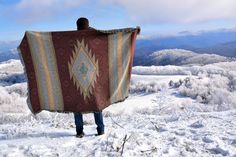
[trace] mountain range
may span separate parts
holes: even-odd
[[[221,62],[235,61],[236,60],[235,58],[222,56],[215,54],[201,54],[193,52],[188,50],[180,49],[167,49],[163,50],[157,51],[149,55],[149,56],[147,61],[143,63],[147,66],[156,65],[204,65]]]
[[[147,61],[151,58],[149,57],[153,52],[165,49],[183,49],[192,51],[196,53],[205,54],[203,53],[210,54],[216,54],[228,57],[236,57],[236,30],[218,30],[220,31],[205,32],[201,32],[197,34],[193,34],[184,32],[183,34],[178,36],[164,37],[157,37],[149,39],[143,39],[137,40],[136,49],[134,59],[134,65],[146,65]]]
[[[195,33],[195,34],[188,32],[181,32],[179,35],[166,37],[155,37],[147,39],[137,39],[134,60],[134,66],[139,65],[146,65],[157,64],[152,62],[153,60],[150,55],[154,52],[159,52],[164,49],[182,49],[192,51],[196,53],[203,54],[216,54],[227,57],[236,57],[236,30],[217,30],[219,31],[203,32]],[[19,45],[20,41],[12,41],[8,42],[0,41],[0,62],[9,60],[10,59],[18,59],[19,57],[16,48]]]

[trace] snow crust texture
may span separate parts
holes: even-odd
[[[31,114],[26,104],[27,90],[27,83],[26,78],[23,72],[23,68],[19,60],[10,60],[0,64],[0,156],[13,157],[55,157],[59,156],[66,157],[93,156],[97,157],[114,156],[132,156],[185,157],[201,156],[206,157],[236,157],[236,62],[221,62],[212,64],[202,65],[167,66],[133,67],[133,71],[130,88],[130,95],[126,101],[110,106],[103,111],[105,127],[105,134],[101,136],[95,136],[96,132],[96,126],[94,123],[93,114],[84,114],[84,127],[85,137],[81,138],[75,138],[75,127],[73,113],[53,113],[44,111],[36,115]]]

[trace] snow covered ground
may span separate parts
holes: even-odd
[[[94,123],[93,114],[84,114],[84,130],[86,134],[84,138],[75,138],[75,128],[73,114],[69,113],[52,113],[45,111],[33,116],[28,109],[26,104],[27,88],[26,80],[23,74],[23,69],[19,60],[12,60],[0,64],[0,156],[28,156],[32,157],[37,156],[75,156],[156,156],[160,157],[193,156],[216,157],[221,156],[236,157],[236,62],[227,62],[211,64],[203,66],[184,66],[134,67],[132,77],[130,88],[130,96],[123,102],[115,104],[107,108],[103,111],[106,128],[105,135],[95,137],[96,127]]]

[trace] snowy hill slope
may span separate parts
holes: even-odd
[[[7,61],[11,59],[19,59],[19,55],[16,48],[12,49],[10,49],[1,53],[0,54],[0,62]]]
[[[123,102],[115,104],[107,108],[103,111],[106,128],[106,134],[98,137],[94,136],[96,132],[96,127],[92,114],[84,114],[84,125],[85,137],[81,139],[75,138],[75,127],[72,113],[52,113],[44,111],[36,115],[31,114],[25,102],[27,94],[27,85],[22,66],[19,60],[11,60],[0,64],[0,156],[61,156],[65,157],[70,156],[162,156],[166,157],[183,156],[191,157],[194,156],[201,156],[205,157],[214,156],[219,156],[236,157],[236,81],[236,62],[226,62],[211,64],[203,66],[163,66],[141,67],[133,67],[130,89],[130,95],[128,99]]]
[[[0,54],[8,51],[9,50],[14,49],[19,45],[20,41],[18,40],[14,41],[0,41]]]
[[[196,64],[203,65],[215,63],[220,62],[224,62],[232,60],[232,58],[222,56],[214,54],[203,54],[195,53],[191,51],[180,49],[165,49],[167,50],[163,50],[152,53],[149,58],[150,58],[151,61],[150,61],[149,65],[179,65]]]
[[[18,53],[16,49],[20,42],[21,41],[16,40],[18,41],[0,41],[0,62],[7,61],[10,59],[19,59],[19,57]]]

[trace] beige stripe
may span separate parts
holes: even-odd
[[[122,49],[124,46],[128,46],[127,49],[127,51],[123,51],[123,49],[122,50],[122,55],[120,55],[121,59],[119,59],[119,62],[126,65],[121,65],[122,69],[117,71],[120,71],[119,79],[119,83],[118,94],[120,94],[119,100],[121,100],[128,96],[129,85],[130,81],[128,76],[129,68],[131,53],[131,41],[130,34],[125,34],[127,35],[122,35]],[[127,61],[125,63],[124,57],[125,57]]]
[[[111,72],[113,68],[111,67],[113,67],[112,60],[111,51],[112,53],[112,44],[113,38],[112,40],[113,36],[112,35],[108,35],[108,55],[109,69],[109,83],[110,97],[110,103],[113,103],[113,97],[112,88],[114,85],[112,79],[113,79],[112,72]]]
[[[39,47],[41,60],[44,71],[43,71],[45,74],[46,79],[46,83],[47,91],[49,99],[48,101],[49,107],[50,110],[54,110],[55,108],[55,103],[53,95],[52,87],[52,83],[50,77],[48,65],[47,60],[45,53],[45,50],[42,42],[42,38],[40,34],[41,33],[37,33],[35,34],[37,42]]]
[[[43,109],[53,111],[63,111],[64,109],[63,99],[62,95],[60,79],[59,78],[58,69],[56,61],[56,56],[55,51],[53,45],[51,33],[27,32],[26,34],[28,39],[28,43],[29,43],[32,56],[33,62],[35,68],[36,80],[38,86],[38,90],[40,102],[41,109]]]
[[[38,90],[40,105],[41,109],[42,109],[46,108],[44,106],[43,100],[44,100],[41,92],[42,90],[43,92],[42,87],[40,84],[42,78],[41,78],[37,65],[37,61],[36,63],[37,57],[33,54],[35,54],[34,51],[33,45],[32,42],[34,41],[31,41],[31,37],[29,37],[33,35],[29,34],[29,32],[26,32],[26,34],[28,42],[32,57],[34,69],[35,70],[36,80]]]
[[[130,50],[129,52],[130,48],[130,33],[123,33],[123,51],[122,49],[123,53],[122,59],[123,63],[123,68],[122,85],[122,99],[128,96],[128,92],[127,92],[129,89],[129,84],[127,84],[128,82],[127,83],[128,79],[127,76],[129,67],[130,59]]]
[[[48,33],[49,39],[50,50],[51,50],[53,58],[52,63],[55,69],[54,76],[51,76],[55,78],[54,79],[56,86],[57,90],[56,93],[57,91],[57,96],[59,97],[55,98],[58,100],[59,110],[62,111],[64,110],[64,103],[62,94],[61,81],[60,83],[58,68],[57,63],[55,50],[53,46],[52,36],[51,33]]]
[[[119,101],[122,97],[122,79],[123,73],[122,58],[122,32],[120,32],[116,35],[118,36],[117,47],[117,62],[118,72],[117,70],[118,74],[118,79],[117,98]]]
[[[128,47],[129,45],[127,55],[128,61],[126,62],[128,62],[125,70],[125,74],[126,78],[125,77],[126,81],[126,85],[127,89],[125,95],[128,95],[130,82],[129,71],[129,67],[131,60],[131,33],[129,33],[129,36],[126,42],[128,42]]]

